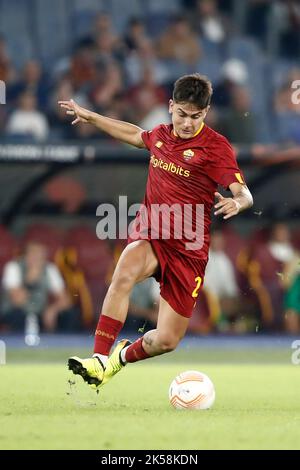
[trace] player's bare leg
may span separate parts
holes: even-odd
[[[160,306],[159,310],[157,328],[146,333],[143,338],[142,347],[149,356],[157,356],[174,350],[180,341],[184,336],[188,327],[189,319],[180,315],[160,296]]]
[[[124,323],[127,316],[130,294],[135,284],[151,276],[157,270],[159,263],[151,245],[148,241],[141,240],[129,244],[122,253],[114,272],[111,284],[106,295],[103,305],[102,311],[105,315],[120,321]]]
[[[92,358],[82,359],[76,356],[70,358],[68,362],[69,368],[75,374],[81,375],[85,381],[91,385],[99,386],[103,380],[104,372],[110,350],[124,323],[128,312],[129,298],[131,291],[135,284],[151,276],[157,270],[159,263],[151,245],[148,241],[141,240],[132,243],[125,248],[118,262],[114,272],[111,284],[105,298],[102,309],[102,314],[99,319],[95,334],[95,340],[94,355]],[[126,339],[125,342],[118,345],[119,348],[124,345],[128,344]]]
[[[148,332],[141,338],[132,344],[125,340],[119,342],[108,361],[103,380],[103,385],[107,382],[123,368],[127,362],[135,362],[169,352],[175,349],[180,341],[184,336],[188,327],[189,319],[180,315],[161,297],[158,318],[157,328]]]

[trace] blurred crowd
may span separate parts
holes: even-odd
[[[245,2],[208,0],[198,0],[133,2],[125,1],[121,3],[123,24],[116,13],[116,0],[105,10],[99,12],[102,2],[94,2],[98,9],[87,10],[86,2],[74,2],[78,8],[72,12],[73,29],[57,54],[48,61],[46,48],[43,53],[33,53],[40,50],[37,45],[31,45],[31,56],[25,61],[16,60],[18,53],[10,54],[12,39],[8,33],[0,35],[0,79],[6,83],[7,105],[0,107],[0,139],[23,139],[40,142],[59,139],[108,139],[87,125],[69,126],[70,119],[57,105],[57,101],[73,98],[82,105],[113,118],[128,120],[148,130],[161,122],[169,122],[168,105],[174,80],[183,74],[197,71],[210,76],[214,87],[213,105],[206,122],[224,134],[235,144],[271,143],[300,145],[300,104],[291,103],[292,82],[300,77],[299,59],[300,53],[300,3],[296,0],[249,0]],[[48,48],[57,42],[55,35],[55,22],[53,18]],[[48,18],[41,16],[42,20],[46,23]],[[85,19],[85,27],[79,27]]]
[[[0,308],[0,331],[23,331],[27,316],[33,314],[38,317],[42,330],[48,332],[79,332],[94,327],[115,266],[126,241],[116,241],[112,244],[96,238],[94,231],[86,226],[72,227],[66,233],[48,225],[32,224],[18,241],[2,226],[0,232],[0,264],[2,288]],[[242,237],[229,225],[222,229],[214,227],[205,281],[192,317],[189,328],[191,332],[203,334],[214,332],[226,333],[285,332],[292,334],[300,334],[300,297],[299,230],[291,231],[286,224],[279,222],[272,226],[253,232],[249,238]],[[136,331],[150,328],[156,323],[159,303],[159,286],[153,277],[134,287],[130,301],[127,327]]]

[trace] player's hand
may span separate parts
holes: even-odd
[[[72,122],[71,124],[74,125],[81,122],[87,123],[88,121],[88,110],[85,109],[80,106],[72,99],[68,101],[60,101],[57,103],[61,106],[59,107],[66,109],[66,114],[68,114],[76,117]]]
[[[236,215],[240,212],[241,207],[240,203],[232,198],[224,198],[220,193],[216,192],[215,191],[215,196],[218,200],[214,207],[217,209],[214,213],[214,215],[217,215],[224,214],[223,219],[228,219]]]

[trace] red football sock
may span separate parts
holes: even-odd
[[[147,358],[151,357],[144,349],[142,345],[143,337],[141,337],[132,344],[127,348],[125,354],[125,358],[126,362],[131,363],[146,359]]]
[[[123,326],[123,323],[117,320],[102,314],[101,313],[95,333],[94,350],[95,354],[109,355],[110,350],[118,335]]]

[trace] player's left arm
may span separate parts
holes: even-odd
[[[228,198],[223,197],[220,193],[216,192],[215,197],[219,200],[214,206],[216,210],[214,214],[217,215],[223,214],[223,219],[228,219],[236,215],[242,211],[249,208],[253,206],[253,198],[247,186],[238,182],[234,182],[229,185],[229,188],[233,196]]]

